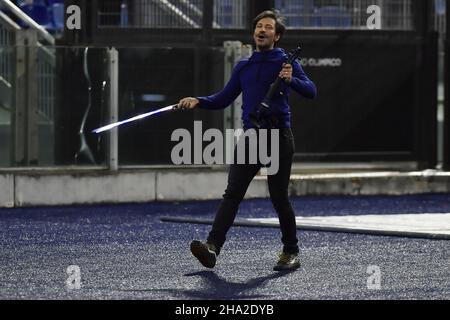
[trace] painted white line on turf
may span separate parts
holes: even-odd
[[[353,229],[384,232],[385,231],[392,232],[425,233],[445,235],[450,235],[450,213],[425,213],[423,214],[400,214],[378,215],[329,216],[313,217],[296,217],[296,221],[297,225],[310,226],[326,227],[351,230]],[[254,218],[245,220],[267,224],[279,225],[278,218],[261,218],[259,219]]]

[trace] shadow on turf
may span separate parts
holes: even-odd
[[[242,283],[231,282],[224,279],[212,271],[200,271],[198,272],[190,273],[183,275],[186,277],[193,277],[198,276],[203,278],[205,282],[205,286],[197,289],[181,290],[183,289],[165,289],[131,290],[124,290],[122,291],[137,292],[162,292],[167,293],[174,297],[205,300],[212,299],[216,300],[249,299],[256,299],[268,297],[266,295],[245,294],[246,291],[250,291],[263,285],[266,281],[282,277],[291,273],[292,272],[277,272],[264,276],[251,279],[249,281]]]
[[[197,272],[185,274],[186,277],[194,277],[198,276],[204,278],[205,286],[196,290],[177,290],[178,293],[193,299],[254,299],[266,297],[265,295],[244,294],[248,291],[251,291],[264,285],[266,281],[282,277],[290,273],[272,273],[268,275],[251,279],[249,281],[242,283],[231,282],[219,276],[213,271],[200,271]]]

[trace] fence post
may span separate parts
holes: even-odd
[[[118,122],[118,101],[119,79],[119,58],[118,51],[114,47],[108,50],[108,69],[110,85],[109,88],[109,123]],[[110,131],[108,137],[108,166],[111,171],[118,171],[118,130],[119,129],[115,128]]]
[[[202,23],[203,39],[203,43],[206,44],[210,44],[212,31],[213,30],[214,10],[214,1],[210,0],[203,0],[203,16]]]
[[[38,33],[34,30],[27,30],[27,61],[26,65],[27,73],[27,86],[26,84],[27,90],[26,123],[26,165],[38,165],[39,141],[38,114],[38,46],[37,48],[38,40]]]
[[[434,29],[433,17],[434,9],[434,0],[415,1],[414,3],[416,32],[418,37],[418,45],[417,70],[418,74],[416,78],[415,107],[415,149],[417,157],[419,170],[431,169],[435,169],[437,164],[437,91],[438,81],[437,77],[438,61],[438,33]]]
[[[38,110],[37,51],[38,35],[35,30],[24,30],[16,32],[15,37],[15,42],[14,57],[12,69],[12,86],[13,90],[12,99],[12,103],[13,109],[11,115],[12,136],[11,153],[11,164],[20,166],[37,165],[38,161],[39,140],[38,137],[39,132],[38,127]]]
[[[15,32],[14,55],[12,70],[12,76],[11,78],[13,91],[12,100],[13,109],[11,115],[12,136],[11,151],[11,162],[12,166],[25,164],[25,152],[26,138],[25,134],[26,130],[25,122],[26,116],[26,53],[25,32]]]
[[[446,0],[446,29],[445,48],[444,87],[444,99],[445,103],[444,112],[444,134],[443,159],[443,170],[450,170],[450,69],[450,6],[450,0]]]

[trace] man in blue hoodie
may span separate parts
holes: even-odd
[[[283,249],[274,268],[275,271],[285,271],[294,270],[300,268],[298,241],[296,234],[295,214],[288,197],[288,188],[294,151],[294,141],[291,129],[291,114],[288,100],[291,89],[303,96],[311,99],[316,96],[316,88],[314,84],[307,76],[298,61],[292,65],[286,64],[287,56],[283,49],[276,48],[286,29],[278,12],[270,11],[264,11],[253,20],[254,40],[257,48],[249,59],[244,59],[235,66],[230,79],[223,90],[213,95],[204,97],[189,97],[181,99],[177,108],[186,109],[192,109],[197,107],[205,109],[223,109],[230,105],[242,91],[243,97],[243,117],[244,131],[255,127],[251,117],[264,98],[271,85],[278,76],[284,80],[271,100],[270,109],[264,115],[270,124],[269,130],[279,130],[279,169],[276,174],[268,176],[268,183],[271,200],[279,218],[282,237]],[[226,235],[234,220],[240,203],[243,199],[250,183],[261,168],[261,164],[238,164],[230,165],[227,187],[206,242],[195,240],[191,242],[191,253],[206,267],[211,268],[215,266],[217,257],[225,241]]]

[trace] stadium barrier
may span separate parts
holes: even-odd
[[[0,173],[0,207],[20,207],[97,204],[106,203],[125,203],[163,201],[216,200],[221,199],[226,184],[227,173],[226,169],[192,168],[175,169],[163,168],[159,169],[123,170],[113,173],[107,170],[91,170],[46,169]],[[450,173],[446,172],[427,171],[413,172],[391,172],[296,174],[292,175],[289,188],[289,196],[346,195],[398,195],[432,193],[450,193]],[[269,194],[265,176],[257,176],[252,182],[246,194],[246,199],[255,198],[267,198]]]

